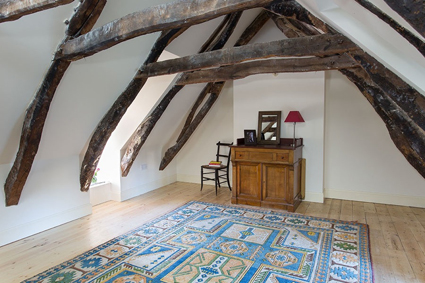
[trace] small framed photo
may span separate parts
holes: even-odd
[[[244,130],[244,144],[247,145],[256,145],[257,143],[256,130]]]

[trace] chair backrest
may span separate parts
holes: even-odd
[[[223,143],[219,141],[217,144],[217,150],[216,157],[216,161],[222,161],[223,165],[225,162],[228,167],[230,163],[230,158],[231,150],[230,146],[233,145],[233,141],[232,143]],[[227,159],[224,163],[222,159],[222,158]]]

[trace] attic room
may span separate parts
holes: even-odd
[[[0,1],[0,84],[1,88],[0,118],[0,180],[6,189],[2,190],[3,205],[0,207],[0,275],[5,276],[6,282],[20,282],[165,214],[192,200],[231,206],[232,192],[226,186],[219,188],[217,196],[211,181],[200,191],[200,166],[215,158],[216,142],[234,142],[244,137],[244,130],[258,128],[258,111],[282,111],[280,138],[292,138],[294,129],[293,123],[283,123],[290,111],[300,111],[304,119],[304,123],[296,123],[296,137],[303,139],[302,156],[305,160],[305,196],[295,212],[309,216],[368,223],[375,282],[425,282],[425,169],[423,155],[425,134],[421,122],[425,113],[425,71],[423,19],[422,32],[408,21],[385,0],[345,1],[343,0],[264,1],[263,4],[250,4],[230,12],[242,12],[222,49],[232,49],[250,25],[264,10],[268,18],[246,45],[291,39],[275,18],[280,2],[295,3],[322,21],[330,30],[347,38],[399,79],[390,82],[406,85],[410,91],[420,96],[412,115],[418,115],[412,135],[408,124],[396,132],[393,121],[383,119],[382,113],[392,109],[383,109],[359,88],[365,86],[350,80],[347,69],[338,65],[300,71],[276,70],[243,77],[234,76],[226,80],[211,108],[175,156],[161,171],[168,148],[174,148],[195,102],[207,83],[188,83],[171,99],[135,158],[126,177],[122,174],[122,161],[135,131],[143,123],[148,124],[159,104],[181,79],[179,72],[149,77],[114,129],[110,125],[99,129],[99,124],[147,60],[161,35],[175,26],[160,28],[128,40],[115,40],[120,43],[73,57],[59,81],[43,125],[41,138],[35,141],[35,157],[27,172],[27,177],[15,182],[23,190],[10,203],[7,194],[10,175],[18,159],[24,125],[32,102],[58,56],[65,56],[69,43],[136,11],[148,11],[150,7],[173,7],[172,3],[203,3],[227,1],[171,1],[168,0],[44,1],[53,3],[50,7],[12,20],[2,20],[8,1]],[[227,20],[226,13],[197,21],[189,17],[168,43],[157,61],[169,61],[199,53],[219,26]],[[88,3],[105,2],[94,25],[72,41],[67,37],[74,13]],[[99,155],[92,154],[91,140],[97,133],[110,130],[110,136]],[[372,3],[379,10],[401,26],[397,29],[370,11],[364,3]],[[404,86],[395,91],[401,97],[397,100],[413,104]],[[305,51],[303,59],[326,57],[330,54],[312,55]],[[318,32],[319,28],[301,25],[305,31]],[[416,46],[404,37],[407,32],[411,38],[416,38]],[[424,6],[423,1],[406,1]],[[81,40],[83,48],[92,43]],[[90,184],[95,171],[97,182]],[[419,8],[418,14],[423,16],[424,10]],[[287,16],[285,22],[294,24]],[[296,59],[297,55],[282,60]]]

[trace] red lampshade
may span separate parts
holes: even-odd
[[[299,111],[290,111],[284,122],[305,122]]]

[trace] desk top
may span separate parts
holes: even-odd
[[[244,138],[241,138],[237,139],[237,145],[230,146],[233,147],[237,147],[254,148],[275,149],[294,149],[293,145],[294,141],[294,139],[290,138],[281,138],[280,140],[280,144],[266,144],[246,145],[244,143]],[[303,140],[302,138],[299,138],[295,139],[295,148],[303,147]]]

